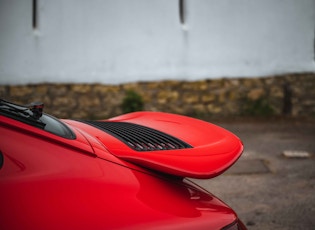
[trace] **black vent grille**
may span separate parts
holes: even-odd
[[[170,150],[192,148],[190,145],[174,137],[160,131],[147,127],[131,123],[123,122],[111,122],[89,121],[83,121],[83,122],[93,126],[104,131],[113,136],[121,140],[131,148],[137,151],[147,151]]]

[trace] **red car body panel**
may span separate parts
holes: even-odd
[[[75,121],[66,120],[75,135],[75,139],[67,139],[5,116],[0,115],[0,153],[3,158],[3,164],[0,168],[0,229],[77,229],[222,229],[232,223],[238,223],[238,218],[234,211],[214,196],[180,176],[192,175],[197,177],[212,176],[222,172],[222,161],[229,167],[239,156],[242,147],[235,150],[231,148],[221,148],[213,159],[219,162],[219,167],[209,166],[215,169],[213,173],[204,169],[198,170],[194,167],[190,167],[187,161],[178,161],[174,164],[167,161],[167,157],[174,159],[182,156],[186,157],[186,153],[180,154],[178,150],[163,151],[163,158],[155,158],[149,154],[150,161],[138,156],[136,151],[130,151],[129,147],[107,134],[85,124]],[[144,125],[149,125],[149,117],[153,115],[170,120],[174,119],[173,115],[165,114],[138,113],[115,118],[111,121],[125,120]],[[198,137],[192,132],[189,137],[184,134],[185,127],[175,129],[171,123],[172,131],[167,132],[183,139],[194,146],[199,146],[206,145],[206,138]],[[158,120],[151,122],[152,127],[165,131],[169,126]],[[232,155],[232,151],[235,156],[224,158],[229,160],[220,160],[217,156],[221,154]],[[192,154],[208,155],[197,151],[188,153],[187,158]],[[190,120],[186,128],[192,127],[195,120]],[[178,122],[184,122],[184,117],[178,117]],[[144,123],[140,120],[144,115]],[[153,171],[145,168],[152,167]]]
[[[126,145],[122,145],[121,141],[107,133],[89,125],[86,125],[80,122],[68,121],[68,124],[74,126],[91,133],[102,142],[111,153],[120,158],[146,167],[174,175],[183,177],[200,178],[212,178],[222,173],[235,163],[240,156],[243,150],[243,145],[240,139],[233,134],[222,128],[207,122],[184,116],[158,112],[136,112],[109,119],[113,122],[126,122],[146,126],[169,134],[184,141],[192,146],[192,148],[163,151],[146,151],[145,153],[133,150]]]

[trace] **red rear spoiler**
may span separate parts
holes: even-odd
[[[116,117],[105,121],[87,122],[89,125],[82,124],[79,128],[83,129],[100,140],[112,154],[119,158],[147,168],[181,177],[202,178],[212,178],[222,173],[237,161],[243,150],[243,145],[240,139],[230,132],[222,128],[208,122],[184,116],[166,113],[156,112],[136,112]]]

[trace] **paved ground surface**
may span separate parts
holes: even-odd
[[[195,181],[223,200],[235,210],[246,225],[249,230],[261,230],[272,229],[277,230],[304,229],[315,229],[315,120],[290,120],[276,119],[278,120],[260,121],[243,121],[213,122],[235,133],[243,140],[245,146],[245,150],[239,161],[221,176],[208,180],[197,180]],[[305,151],[311,153],[313,157],[303,158],[289,158],[282,155],[285,150]]]

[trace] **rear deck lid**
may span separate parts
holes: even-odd
[[[77,126],[100,140],[106,147],[109,152],[119,158],[150,169],[181,177],[204,178],[212,178],[222,173],[232,165],[240,156],[243,150],[243,146],[241,140],[229,131],[208,122],[184,116],[166,113],[156,112],[137,112],[124,115],[107,120],[99,121],[87,121],[71,124]]]

